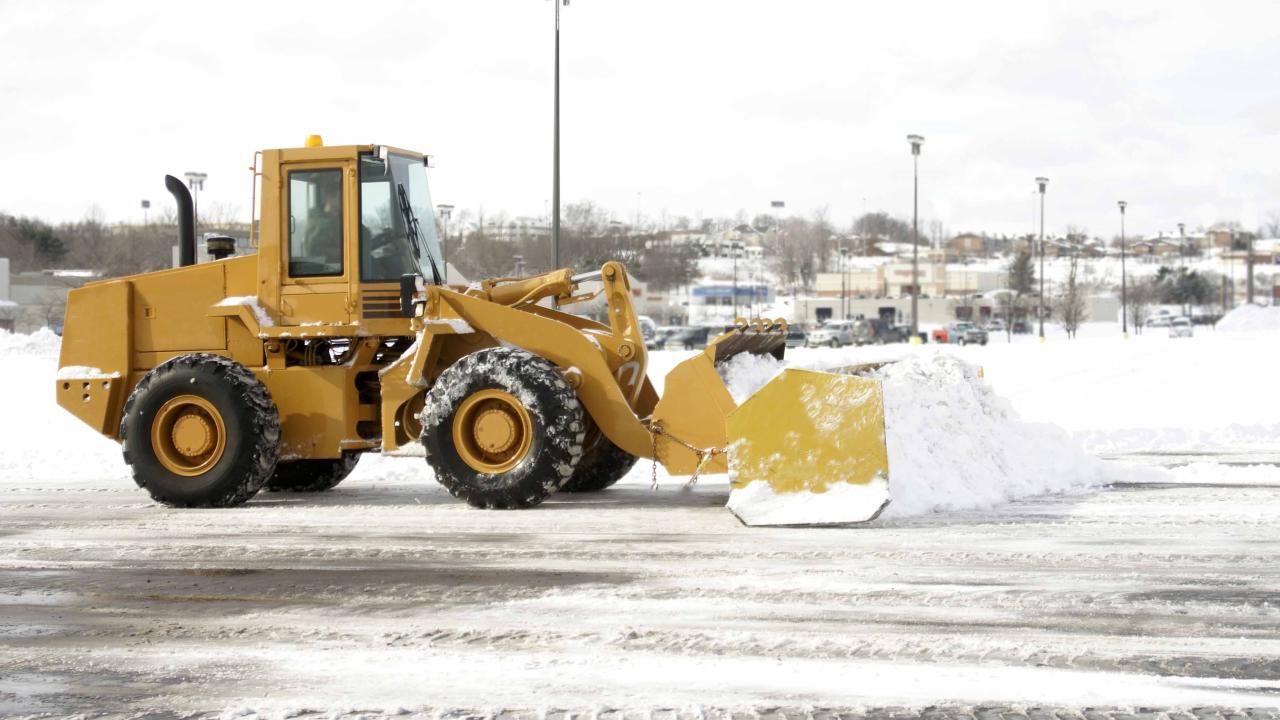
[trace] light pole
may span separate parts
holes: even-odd
[[[924,141],[922,136],[915,134],[907,135],[907,139],[911,146],[913,158],[913,238],[911,305],[911,312],[912,344],[919,343],[918,308],[918,243],[919,239],[918,226],[918,158],[920,154],[920,148]]]
[[[733,260],[732,308],[732,317],[731,321],[736,323],[738,317],[737,312],[737,301],[738,297],[737,286],[737,266],[738,252],[742,245],[739,241],[731,241],[730,246],[731,253]]]
[[[553,269],[559,269],[560,221],[560,21],[561,5],[568,5],[568,0],[553,0],[555,11],[555,41],[554,86],[553,139],[553,172],[551,249]]]
[[[1186,273],[1187,254],[1186,250],[1185,229],[1185,224],[1180,222],[1177,224],[1180,240],[1179,244],[1180,254],[1180,264],[1184,277]],[[1183,302],[1184,315],[1190,318],[1190,314],[1189,302]]]
[[[1125,227],[1124,222],[1127,205],[1126,201],[1120,200],[1118,203],[1121,218],[1121,249],[1122,271],[1122,292],[1121,296],[1122,304],[1122,332],[1124,337],[1128,338],[1127,325],[1127,286],[1126,263],[1126,250]]]
[[[437,208],[442,218],[443,238],[441,244],[441,261],[443,266],[444,278],[444,285],[448,284],[447,243],[449,239],[448,234],[449,221],[454,207],[449,204],[438,204]]]
[[[1044,328],[1044,310],[1045,306],[1044,297],[1044,257],[1045,245],[1044,222],[1044,208],[1045,196],[1048,179],[1044,177],[1036,177],[1040,199],[1040,206],[1039,281],[1039,294],[1037,312],[1039,323],[1039,338],[1042,343],[1045,339]]]
[[[845,281],[845,285],[847,288],[850,295],[852,294],[852,286],[851,279],[849,276],[849,267],[848,256],[852,254],[852,248],[846,248],[845,251],[844,264],[842,277]],[[852,308],[852,298],[850,298],[849,303],[850,311]]]
[[[148,217],[148,212],[151,205],[150,201],[144,198],[141,202],[141,208],[143,212],[144,216],[144,228],[149,226]]]
[[[841,284],[841,307],[843,319],[848,319],[848,313],[846,297],[847,297],[847,287],[845,277],[845,270],[846,250],[842,240],[838,250],[838,269],[840,274]]]
[[[198,228],[198,194],[203,188],[203,183],[207,178],[207,174],[202,172],[187,172],[183,174],[192,192],[193,200],[193,227]]]

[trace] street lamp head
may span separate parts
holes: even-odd
[[[1118,202],[1118,207],[1123,215],[1127,207],[1127,202],[1122,200]]]
[[[907,139],[911,146],[913,155],[920,155],[920,148],[924,141],[924,137],[917,134],[909,134]]]
[[[1046,191],[1046,187],[1049,180],[1045,177],[1037,177],[1035,180],[1038,186],[1039,192],[1042,196]]]
[[[1180,234],[1183,234],[1185,231],[1185,224],[1180,222],[1177,225]]]

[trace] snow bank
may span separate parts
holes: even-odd
[[[1266,307],[1246,304],[1236,308],[1225,315],[1216,325],[1217,330],[1227,332],[1249,332],[1268,331],[1273,332],[1280,331],[1280,306],[1270,306]]]
[[[19,356],[26,356],[55,357],[59,354],[61,338],[47,328],[43,328],[33,333],[29,334],[12,333],[7,331],[0,330],[0,357]]]
[[[871,374],[881,380],[884,394],[891,502],[883,517],[915,516],[936,511],[985,508],[1023,497],[1081,489],[1109,482],[1108,474],[1124,472],[1086,454],[1064,430],[1054,425],[1026,423],[978,377],[976,368],[947,353],[920,353],[890,363]],[[740,402],[766,383],[786,365],[770,357],[745,354],[732,358],[722,371],[731,394]],[[817,370],[848,364],[848,358],[834,352],[826,362],[808,363]]]

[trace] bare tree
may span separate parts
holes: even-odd
[[[1280,212],[1273,212],[1268,215],[1267,220],[1259,230],[1260,235],[1267,238],[1280,238]]]
[[[1067,333],[1069,339],[1074,339],[1081,323],[1087,319],[1087,309],[1081,287],[1077,281],[1078,257],[1074,252],[1070,259],[1069,272],[1066,284],[1055,305],[1055,311],[1059,318],[1060,323]]]
[[[1144,327],[1150,316],[1150,307],[1157,298],[1157,289],[1153,281],[1149,278],[1137,279],[1130,284],[1127,290],[1127,301],[1130,320],[1136,334],[1141,334]]]

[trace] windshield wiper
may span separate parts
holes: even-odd
[[[421,270],[421,259],[424,252],[430,265],[433,278],[433,284],[442,285],[440,273],[429,249],[422,244],[419,226],[419,222],[412,208],[403,184],[397,182],[397,188],[401,210],[406,224],[406,233],[412,245],[415,261]]]

